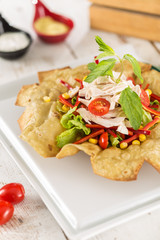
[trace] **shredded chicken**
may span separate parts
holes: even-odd
[[[72,90],[69,91],[70,98],[79,92],[79,100],[80,102],[88,107],[91,102],[92,101],[96,98],[103,98],[110,102],[110,107],[109,111],[106,115],[100,116],[96,116],[87,110],[83,108],[81,108],[77,110],[84,120],[89,123],[94,122],[103,126],[107,128],[114,126],[118,126],[117,131],[122,132],[120,133],[128,134],[127,126],[128,127],[130,127],[130,124],[125,114],[119,104],[119,101],[121,93],[125,88],[130,87],[139,97],[141,93],[141,89],[139,85],[134,86],[132,80],[127,80],[125,75],[123,73],[122,75],[119,83],[116,83],[114,79],[118,79],[120,75],[119,71],[118,73],[113,71],[113,79],[111,77],[109,76],[101,76],[96,79],[91,83],[83,82],[84,88],[80,89],[77,87]]]

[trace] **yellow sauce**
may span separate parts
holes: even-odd
[[[56,21],[52,18],[48,16],[44,16],[46,17],[42,17],[36,20],[34,24],[35,29],[39,32],[43,34],[50,35],[58,35],[66,33],[69,29],[69,28],[66,24]]]

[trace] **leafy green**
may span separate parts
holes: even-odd
[[[72,120],[69,120],[68,123],[68,128],[72,128],[74,126],[78,129],[84,130],[82,131],[87,135],[89,135],[91,131],[89,127],[88,129],[85,125],[84,121],[83,121],[81,116],[79,115],[76,116],[74,115]]]
[[[151,114],[143,109],[141,110],[143,111],[142,120],[143,126],[147,125],[148,123],[152,121],[152,119]]]
[[[63,132],[59,135],[58,135],[56,139],[57,143],[57,145],[60,149],[61,148],[65,145],[69,143],[72,143],[76,141],[78,137],[83,137],[84,135],[83,131],[78,129],[75,127],[70,129],[69,129]]]
[[[92,63],[88,63],[88,68],[91,72],[92,71],[96,68],[97,64],[94,62],[90,62]]]
[[[106,56],[110,56],[115,55],[115,53],[113,49],[109,46],[105,44],[103,40],[98,36],[96,36],[95,39],[97,43],[99,46],[99,51],[101,51],[106,52],[104,53],[108,55]]]
[[[101,76],[107,75],[107,71],[110,74],[111,69],[114,67],[116,61],[117,60],[113,58],[109,58],[109,59],[101,61],[94,69],[92,72],[91,70],[91,72],[84,81],[90,83],[98,77]]]
[[[95,60],[102,59],[106,57],[108,57],[113,56],[114,58],[109,59],[100,61],[98,64],[92,62],[88,64],[88,68],[91,72],[85,80],[86,82],[90,83],[95,79],[100,76],[105,76],[105,75],[113,77],[113,75],[112,70],[116,62],[119,61],[121,64],[121,72],[118,78],[119,79],[114,80],[118,83],[120,81],[120,77],[121,77],[124,70],[123,64],[123,60],[125,59],[129,61],[132,64],[133,70],[136,76],[143,82],[143,79],[141,73],[141,69],[139,64],[135,58],[131,55],[130,54],[126,54],[122,57],[124,58],[120,58],[111,47],[104,43],[104,41],[98,36],[96,36],[95,39],[97,43],[99,46],[99,51],[103,52],[99,54],[95,59]]]
[[[122,108],[130,122],[131,126],[136,130],[139,129],[140,125],[141,125],[143,112],[142,111],[142,106],[141,101],[138,95],[129,87],[128,87],[122,91],[121,94],[119,102],[120,102]]]
[[[68,126],[69,119],[70,120],[73,118],[74,114],[73,113],[76,109],[76,107],[72,108],[71,108],[67,113],[63,115],[60,122],[63,127],[66,128],[71,128],[69,127]]]
[[[72,105],[75,105],[77,98],[75,95],[71,100]]]
[[[131,55],[130,54],[126,54],[122,57],[125,59],[129,61],[132,65],[134,73],[141,81],[143,84],[143,79],[141,73],[141,69],[139,64],[135,58]]]

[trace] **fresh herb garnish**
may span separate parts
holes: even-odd
[[[95,79],[100,76],[110,75],[111,73],[111,71],[115,64],[116,60],[117,59],[111,58],[110,58],[106,60],[103,60],[98,64],[96,66],[87,77],[84,81],[88,82],[89,83],[90,83]]]
[[[119,101],[124,112],[129,120],[131,125],[134,128],[132,129],[138,130],[140,126],[141,125],[143,112],[142,111],[142,106],[140,98],[130,87],[128,87],[124,89],[121,94],[120,99]]]
[[[121,64],[121,72],[116,82],[120,82],[120,78],[123,72],[123,61],[124,59],[129,61],[132,65],[134,73],[140,80],[143,84],[143,79],[141,75],[141,69],[139,64],[135,58],[131,55],[130,54],[126,54],[121,58],[117,55],[113,49],[106,44],[104,42],[99,36],[96,36],[95,39],[97,43],[99,46],[99,51],[103,52],[99,54],[95,59],[95,60],[100,59],[107,57],[113,56],[115,58],[110,58],[106,60],[103,60],[97,64],[93,62],[88,64],[88,68],[91,72],[84,81],[91,83],[91,82],[99,76],[105,76],[103,75],[113,76],[112,71],[113,68],[117,61],[119,61]]]

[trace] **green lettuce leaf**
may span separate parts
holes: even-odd
[[[60,148],[62,148],[64,145],[75,142],[79,136],[80,138],[84,136],[84,135],[83,131],[78,129],[75,127],[70,129],[69,129],[63,132],[59,135],[58,135],[56,139],[57,143],[57,146]]]
[[[141,110],[143,111],[142,120],[143,126],[147,125],[148,123],[152,121],[152,119],[151,114],[143,109]]]
[[[81,116],[79,115],[75,116],[74,115],[73,119],[68,121],[68,124],[69,128],[73,127],[74,126],[78,129],[84,130],[82,131],[87,135],[89,135],[91,131],[89,127],[88,129],[85,125],[84,121],[83,121]]]
[[[76,109],[76,107],[72,108],[67,112],[67,113],[63,115],[60,122],[63,127],[69,129],[67,128],[71,128],[72,127],[68,126],[68,121],[72,119],[74,115],[73,113]]]

